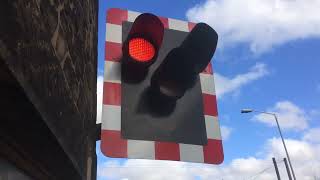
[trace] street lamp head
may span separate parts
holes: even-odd
[[[253,109],[243,109],[242,108],[241,113],[249,113],[253,112]]]

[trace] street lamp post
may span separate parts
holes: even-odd
[[[282,134],[278,120],[278,119],[275,113],[272,113],[263,111],[259,111],[251,109],[243,109],[242,108],[241,113],[248,113],[255,112],[271,115],[275,118],[277,125],[280,136],[285,150],[286,154],[290,167],[293,177],[294,180],[296,180],[295,174],[292,166],[288,151],[287,152],[287,148]]]

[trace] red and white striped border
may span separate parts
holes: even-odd
[[[125,139],[121,138],[121,66],[119,61],[122,51],[122,22],[125,21],[133,22],[140,13],[136,12],[118,9],[109,9],[107,12],[105,56],[103,102],[101,139],[101,150],[104,155],[111,157],[134,158],[183,161],[192,162],[197,162],[213,164],[221,164],[224,158],[223,154],[222,143],[217,111],[217,105],[214,84],[214,78],[211,63],[207,66],[204,72],[200,73],[201,88],[203,96],[205,120],[208,142],[206,146],[167,142],[137,140]],[[159,17],[165,28],[189,32],[196,24],[179,20],[169,18]]]

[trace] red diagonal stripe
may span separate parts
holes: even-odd
[[[208,143],[203,149],[204,157],[204,161],[205,163],[216,164],[221,164],[223,162],[224,158],[223,150],[222,146],[222,142],[221,140],[209,139],[208,138]]]
[[[179,144],[175,143],[167,142],[155,142],[155,159],[162,160],[174,160],[179,161],[180,159],[180,155]]]
[[[191,31],[194,27],[196,24],[197,23],[189,22],[188,23],[188,28],[190,32],[191,32]]]
[[[101,150],[104,155],[110,157],[127,157],[127,140],[121,138],[121,131],[106,130],[102,130],[101,133]]]
[[[105,60],[108,61],[112,61],[119,62],[122,56],[122,44],[118,43],[110,42],[106,41],[105,46]]]
[[[203,94],[203,99],[204,113],[205,115],[218,116],[217,108],[217,104],[216,97],[217,96],[203,93],[202,96]]]
[[[209,74],[213,74],[212,64],[210,62],[202,73]]]
[[[118,83],[104,82],[103,95],[103,104],[108,105],[116,105],[121,106],[121,84]]]
[[[169,27],[168,18],[162,17],[158,17],[163,24],[164,28],[168,29]]]
[[[129,11],[115,8],[112,8],[107,11],[107,23],[122,25],[123,20],[124,21],[127,21],[128,17],[128,12]]]

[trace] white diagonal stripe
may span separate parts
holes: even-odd
[[[118,62],[109,61],[105,61],[104,72],[104,82],[110,82],[117,83],[121,83],[121,64]]]
[[[182,31],[189,32],[188,23],[189,22],[174,19],[168,18],[169,28],[170,29],[172,29]]]
[[[128,141],[128,158],[136,158],[151,159],[155,159],[155,145],[154,141],[133,140],[132,140],[130,138]]]
[[[214,76],[210,74],[208,74],[200,73],[200,77],[201,87],[202,92],[208,94],[215,95],[215,91]]]
[[[180,152],[180,159],[181,161],[194,162],[204,162],[203,147],[204,146],[199,145],[183,144],[179,144]]]
[[[118,43],[122,43],[122,26],[120,25],[113,24],[107,23],[106,26],[106,41],[111,42]]]
[[[207,135],[207,139],[214,139],[221,140],[222,138],[221,139],[221,134],[219,124],[217,117],[205,115],[205,122]]]
[[[102,121],[101,119],[102,125],[102,129],[105,130],[115,130],[120,131],[121,129],[121,108],[120,106],[108,105],[103,105],[102,116]]]
[[[134,22],[137,16],[138,16],[142,13],[132,11],[128,11],[128,21],[130,22]]]

